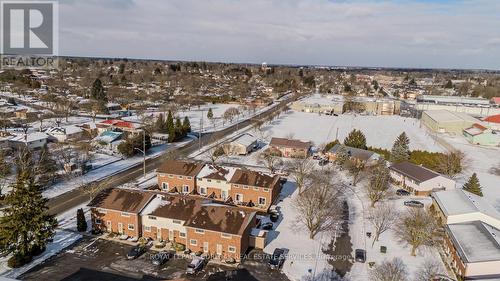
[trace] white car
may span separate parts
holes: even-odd
[[[186,272],[188,274],[194,274],[196,273],[202,269],[204,264],[204,259],[201,257],[195,256],[189,264],[188,264]]]

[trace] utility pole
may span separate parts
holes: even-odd
[[[198,146],[199,144],[199,149],[201,149],[201,135],[203,128],[203,124],[204,112],[202,109],[202,112],[200,122],[199,137]]]
[[[145,135],[146,131],[143,127],[143,173],[145,179],[146,177],[146,139]]]

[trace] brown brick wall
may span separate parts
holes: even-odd
[[[454,270],[456,274],[462,277],[465,277],[466,269],[466,268],[460,257],[457,252],[452,242],[448,236],[447,233],[444,238],[444,245],[447,250],[450,254],[451,261],[454,262],[455,266],[453,266],[453,270]]]
[[[258,200],[260,196],[266,198],[266,205],[264,209],[268,209],[271,204],[276,200],[279,194],[280,190],[280,184],[278,181],[273,188],[269,188],[267,192],[264,191],[264,188],[259,187],[259,190],[256,190],[252,187],[245,188],[241,185],[237,185],[238,187],[234,184],[231,185],[230,195],[235,202],[236,200],[236,194],[243,194],[243,202],[247,203],[251,201],[257,205],[259,201]]]
[[[161,189],[164,182],[168,183],[169,191],[176,187],[179,192],[183,191],[182,190],[182,186],[186,185],[189,186],[189,192],[192,192],[196,187],[195,177],[191,177],[189,180],[187,176],[182,176],[181,180],[178,175],[173,175],[172,179],[166,174],[162,174],[158,173],[158,185]]]
[[[130,213],[128,217],[122,216],[122,212],[118,211],[108,210],[104,213],[99,212],[96,208],[92,208],[91,213],[92,224],[94,228],[103,230],[101,231],[118,233],[119,222],[123,224],[123,233],[129,236],[137,237],[141,237],[141,230],[142,226],[140,223],[140,219],[138,215]],[[129,230],[128,227],[129,223],[134,225],[134,230]],[[111,223],[111,229],[108,228],[108,221],[112,222]],[[101,224],[97,224],[97,220],[101,220]]]
[[[203,234],[196,233],[194,228],[187,228],[187,237],[188,239],[186,247],[194,252],[201,251],[203,252],[203,243],[208,241],[208,254],[215,256],[217,252],[217,244],[222,245],[222,258],[224,259],[232,257],[237,260],[240,260],[241,251],[242,247],[242,237],[235,235],[231,235],[231,238],[223,238],[220,232],[207,231]],[[232,246],[236,248],[236,252],[231,254],[228,250],[228,246]],[[194,246],[189,242],[193,239],[197,240],[197,244],[198,245]],[[248,240],[248,237],[245,239]]]

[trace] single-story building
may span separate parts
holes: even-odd
[[[257,140],[253,135],[246,133],[236,138],[229,142],[224,144],[223,147],[224,153],[227,155],[245,155],[252,151],[255,147],[257,144]]]
[[[9,143],[12,148],[18,148],[22,146],[26,146],[32,149],[38,149],[43,147],[47,144],[48,136],[48,135],[42,132],[32,132],[34,133],[20,134],[15,136],[9,139]]]
[[[447,177],[422,166],[416,165],[406,161],[394,164],[389,167],[390,171],[390,175],[392,179],[396,184],[418,196],[429,196],[433,191],[444,190],[450,190],[455,188],[455,181]]]
[[[339,152],[344,148],[347,154],[350,159],[355,160],[359,162],[365,163],[366,166],[370,166],[376,164],[379,159],[380,159],[380,155],[372,151],[360,149],[343,145],[338,143],[325,153],[330,161],[335,161]]]
[[[272,150],[279,151],[282,157],[297,158],[305,158],[309,155],[311,146],[312,146],[311,142],[291,139],[281,138],[277,138],[273,137],[269,145]]]
[[[500,145],[500,131],[489,129],[484,126],[480,124],[475,123],[470,127],[463,130],[463,134],[470,143],[479,145],[490,146],[496,146]]]
[[[475,123],[479,123],[481,121],[465,113],[461,112],[455,112],[444,110],[429,110],[422,112],[421,123],[431,130],[435,132],[441,133],[462,134],[463,130],[470,127]]]
[[[68,140],[75,140],[81,138],[83,135],[83,130],[80,128],[76,126],[72,125],[68,126],[58,127],[50,127],[43,130],[43,132],[47,134],[48,135],[50,140],[53,140],[59,142],[64,142]]]

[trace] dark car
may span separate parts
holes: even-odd
[[[151,257],[151,261],[153,265],[155,265],[159,266],[165,263],[169,260],[174,256],[174,252],[172,251],[163,251],[152,255]]]
[[[280,184],[283,185],[287,182],[287,178],[283,177],[281,177],[280,180]]]
[[[321,159],[318,164],[320,165],[318,166],[324,166],[328,164],[330,162],[326,159]]]
[[[396,192],[397,195],[400,196],[409,196],[411,193],[406,190],[402,189],[398,189]]]
[[[273,226],[273,223],[271,222],[266,222],[268,223],[263,223],[260,227],[261,229],[266,230],[272,230]]]
[[[139,245],[134,247],[129,251],[129,252],[126,257],[130,260],[135,259],[142,255],[142,254],[146,252],[146,247],[144,246]]]
[[[355,260],[358,262],[364,263],[366,260],[366,251],[362,249],[356,249],[355,252]]]
[[[404,204],[405,206],[412,207],[423,208],[424,206],[424,204],[422,202],[414,200],[410,200],[412,201],[405,201]]]
[[[279,269],[282,267],[285,260],[285,250],[280,248],[276,248],[270,258],[269,262],[268,262],[270,267],[273,269]]]

